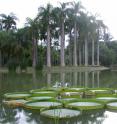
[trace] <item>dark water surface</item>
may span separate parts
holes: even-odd
[[[28,110],[21,108],[9,108],[9,107],[2,104],[3,96],[4,93],[11,92],[28,91],[32,89],[35,89],[49,86],[53,86],[56,82],[61,82],[59,81],[65,82],[69,82],[70,86],[97,88],[97,87],[116,88],[117,88],[117,72],[105,71],[97,71],[95,72],[71,72],[63,73],[65,72],[55,73],[48,73],[36,72],[32,74],[28,74],[22,73],[23,74],[10,73],[4,74],[0,73],[0,124],[117,124],[117,112],[113,112],[105,110],[93,111],[87,112],[83,112],[79,117],[70,119],[64,119],[60,120],[50,119],[40,116],[39,112],[35,111]]]

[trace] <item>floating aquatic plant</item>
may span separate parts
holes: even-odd
[[[4,94],[4,97],[10,99],[21,99],[26,98],[31,96],[32,95],[27,93],[21,92],[15,92],[13,93],[8,93]]]
[[[37,101],[33,102],[29,102],[25,103],[25,107],[27,108],[34,109],[49,108],[54,108],[57,107],[55,108],[60,107],[62,106],[62,104],[58,102],[44,101]]]
[[[41,115],[51,118],[61,118],[59,119],[64,118],[69,118],[76,117],[80,115],[80,111],[76,110],[67,109],[63,108],[59,108],[61,109],[54,109],[43,111],[42,110]]]
[[[75,102],[67,104],[68,109],[69,108],[72,108],[82,110],[90,110],[103,108],[105,106],[103,104],[96,102],[90,102],[86,101],[88,102],[84,101],[80,101],[82,102]]]

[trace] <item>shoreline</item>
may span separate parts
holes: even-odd
[[[86,66],[88,67],[82,66],[73,67],[75,66],[68,67],[70,66],[63,67],[57,66],[55,67],[48,68],[46,67],[41,71],[48,72],[54,72],[52,73],[57,72],[62,72],[60,71],[65,72],[74,72],[74,71],[78,72],[91,71],[96,71],[109,70],[110,68],[102,66]]]
[[[58,66],[54,66],[49,68],[48,67],[44,67],[42,70],[42,72],[50,72],[48,73],[52,72],[50,73],[64,72],[79,72],[90,71],[88,72],[92,71],[96,71],[109,70],[110,68],[103,66],[86,66],[88,67],[82,66],[76,66],[78,67],[72,66],[68,66],[64,67]],[[17,70],[16,68],[16,73],[33,73],[34,71],[32,67],[27,67],[27,69],[25,70]],[[1,67],[0,69],[0,73],[9,73],[10,72],[8,68]]]

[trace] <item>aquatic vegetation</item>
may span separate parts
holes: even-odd
[[[58,87],[56,88],[54,87],[50,88],[37,89],[29,91],[29,93],[21,92],[8,93],[4,94],[5,101],[4,99],[3,103],[9,105],[9,106],[22,107],[33,110],[40,110],[38,111],[42,114],[41,115],[51,118],[60,118],[58,119],[65,118],[69,118],[74,117],[80,115],[80,111],[85,111],[102,109],[106,108],[110,109],[114,109],[117,110],[117,95],[115,91],[115,89],[103,88],[94,88],[90,89],[86,88],[78,88]]]
[[[107,102],[113,101],[117,101],[117,97],[112,97],[114,96],[110,97],[101,97],[95,98],[98,100],[106,103]]]
[[[63,108],[59,108],[61,109],[56,109],[46,110],[41,112],[41,115],[51,118],[61,118],[59,119],[64,118],[68,118],[75,117],[79,116],[81,112],[76,110],[67,109]]]
[[[3,101],[4,103],[5,104],[11,106],[20,107],[18,106],[22,107],[27,101],[23,99],[19,99],[17,100],[13,100],[5,101],[7,100]]]
[[[73,91],[77,90],[75,91],[85,90],[85,88],[70,88],[70,90],[75,90]]]
[[[93,88],[88,90],[96,94],[110,94],[108,93],[112,94],[113,93],[112,89],[106,88]]]
[[[38,90],[32,90],[30,91],[32,96],[51,96],[55,97],[56,96],[56,92],[52,91],[45,90],[41,90],[37,89]]]
[[[112,103],[108,103],[107,106],[108,109],[117,110],[117,102],[110,102]]]
[[[27,93],[21,92],[15,92],[13,93],[8,93],[4,94],[4,97],[10,99],[21,99],[26,98],[31,96],[32,95]]]
[[[89,101],[85,102],[87,101],[84,101],[80,102],[75,102],[67,104],[68,109],[69,108],[83,110],[87,110],[100,109],[104,107],[104,105],[100,103],[96,102],[87,102]]]
[[[48,108],[54,108],[57,107],[55,108],[60,107],[62,106],[62,104],[58,102],[44,101],[34,101],[36,102],[32,101],[34,102],[29,102],[25,103],[25,107],[31,109],[35,109]]]
[[[48,96],[32,96],[34,97],[30,97],[26,100],[31,101],[35,100],[33,101],[37,100],[35,101],[40,100],[47,100],[54,99],[54,97]]]

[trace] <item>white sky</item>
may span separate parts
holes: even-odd
[[[18,18],[19,18],[18,27],[22,27],[24,25],[26,17],[31,17],[31,18],[35,17],[38,11],[38,7],[41,6],[42,6],[49,2],[52,4],[56,5],[57,4],[60,2],[73,1],[71,0],[0,0],[0,13],[9,14],[11,12],[15,13]],[[94,14],[97,13],[99,13],[101,17],[101,19],[103,19],[105,24],[109,27],[111,34],[115,37],[113,38],[117,39],[117,13],[116,15],[117,9],[117,1],[115,0],[79,0],[82,2],[83,6],[85,6],[87,10]]]

